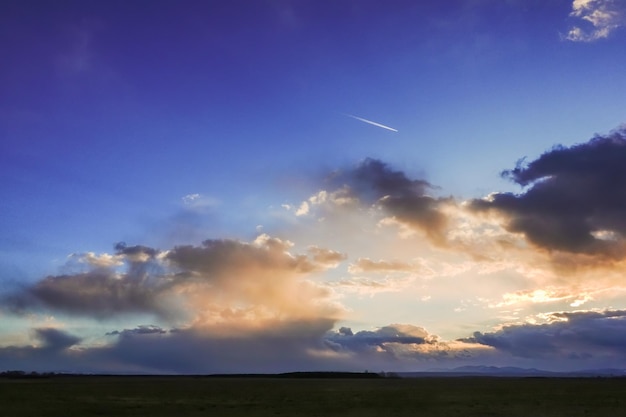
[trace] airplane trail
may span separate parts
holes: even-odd
[[[347,116],[366,123],[385,129],[395,132],[398,132],[398,130],[393,128],[373,121],[349,114],[344,114]]]

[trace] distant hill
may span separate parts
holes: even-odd
[[[298,372],[291,372],[275,374],[212,374],[207,376],[211,377],[232,378],[237,378],[241,377],[250,378],[285,378],[308,379],[343,379],[347,378],[356,379],[365,379],[380,378],[385,377],[381,374],[370,372],[355,372],[311,371],[312,372],[304,371]]]
[[[626,370],[610,368],[602,369],[594,369],[563,372],[549,371],[532,368],[506,367],[486,366],[463,366],[450,369],[437,369],[420,372],[399,372],[397,376],[404,377],[448,376],[491,376],[514,377],[626,377]]]

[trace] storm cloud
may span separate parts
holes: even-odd
[[[477,332],[470,338],[463,340],[470,342],[483,344],[522,358],[545,359],[567,359],[580,361],[591,360],[604,360],[622,363],[626,358],[626,310],[610,310],[601,312],[592,311],[551,313],[548,317],[548,322],[544,324],[522,324],[505,326],[501,330],[485,333]]]
[[[484,199],[471,201],[470,208],[477,212],[491,211],[504,215],[507,231],[524,234],[531,243],[545,250],[619,258],[624,256],[624,235],[626,231],[626,220],[623,215],[626,208],[626,188],[624,182],[626,175],[626,131],[622,129],[605,136],[598,136],[586,143],[570,147],[557,146],[530,163],[520,162],[514,169],[503,172],[503,176],[526,188],[521,194],[495,193]]]
[[[44,349],[55,351],[63,350],[80,343],[81,339],[80,338],[55,328],[39,328],[35,330],[36,338],[40,340]]]
[[[420,327],[406,324],[393,324],[369,331],[352,332],[348,327],[333,331],[334,321],[326,319],[293,319],[289,320],[275,320],[262,328],[231,332],[219,328],[191,327],[168,329],[152,325],[141,326],[107,333],[111,343],[99,346],[82,345],[79,338],[65,332],[53,329],[38,329],[37,336],[43,343],[38,346],[12,346],[0,348],[0,368],[17,368],[25,370],[109,373],[185,374],[238,373],[268,373],[298,371],[361,371],[367,368],[401,370],[407,365],[403,360],[432,364],[432,360],[449,361],[468,359],[467,342],[458,348],[440,340]]]

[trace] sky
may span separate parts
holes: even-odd
[[[0,3],[0,232],[0,370],[162,374],[245,373],[304,371],[420,371],[472,365],[511,366],[559,371],[626,367],[626,75],[626,0],[449,0],[444,2],[349,0],[72,1],[5,0]]]

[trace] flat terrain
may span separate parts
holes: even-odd
[[[60,417],[83,416],[247,416],[465,416],[531,416],[535,417],[560,416],[626,416],[626,378],[493,378],[485,377],[431,378],[326,379],[175,377],[56,376],[51,378],[33,379],[0,379],[0,408],[2,416],[56,416]]]

